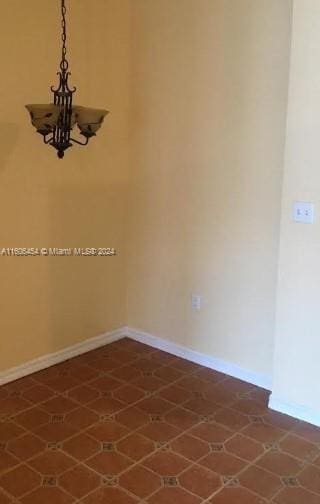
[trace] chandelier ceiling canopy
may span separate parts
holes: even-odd
[[[67,38],[66,15],[66,0],[61,0],[62,32],[62,55],[58,74],[59,78],[59,83],[57,87],[51,86],[51,90],[53,94],[53,103],[47,104],[35,104],[25,105],[30,114],[32,124],[43,137],[44,143],[53,146],[57,151],[57,155],[61,160],[64,156],[64,152],[75,143],[81,145],[87,145],[91,137],[95,136],[102,124],[105,116],[108,114],[108,110],[90,108],[73,105],[73,95],[76,91],[76,87],[69,88],[69,64],[66,57],[67,53],[66,42]],[[81,134],[84,138],[82,141],[74,138],[71,135],[73,128],[77,125]]]

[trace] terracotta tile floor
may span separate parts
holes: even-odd
[[[117,342],[0,388],[0,504],[67,504],[71,503],[92,504],[106,503],[113,504],[201,504],[320,504],[320,429],[268,410],[267,405],[269,392],[127,339]]]

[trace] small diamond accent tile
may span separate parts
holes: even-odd
[[[267,443],[263,445],[265,451],[279,452],[280,451],[280,447],[279,444],[275,443]]]
[[[249,418],[250,422],[253,423],[264,423],[264,418],[261,416],[256,416],[250,415]]]
[[[111,422],[115,421],[115,415],[105,414],[101,414],[103,415],[99,415],[99,421],[104,423],[105,422]]]
[[[60,442],[48,442],[47,445],[48,450],[54,451],[56,450],[60,450],[62,447],[62,443]]]
[[[236,478],[231,476],[225,476],[221,479],[223,479],[223,483],[225,487],[239,487],[240,485],[239,479]]]
[[[205,397],[203,393],[197,391],[193,391],[192,393],[193,397],[198,398],[205,399]]]
[[[12,419],[13,421],[13,417],[11,417],[8,415],[1,415],[0,418],[0,423],[6,423],[11,421]]]
[[[155,443],[157,449],[161,450],[162,451],[169,451],[170,449],[171,448],[169,443],[163,442],[159,442]]]
[[[293,477],[284,477],[282,478],[281,478],[284,485],[288,487],[298,487],[300,486],[299,481],[297,478]]]
[[[101,395],[101,397],[113,398],[111,397],[113,397],[113,393],[110,391],[101,391],[99,395]]]
[[[219,452],[224,451],[224,446],[223,444],[215,443],[210,443],[210,445],[211,451],[215,452]]]
[[[106,443],[102,443],[102,451],[108,451],[108,452],[116,450],[115,449],[115,445],[112,443],[104,442]]]
[[[204,415],[199,415],[199,421],[203,423],[210,423],[214,421],[214,415],[208,415],[210,416]]]
[[[150,421],[153,422],[162,422],[164,421],[164,417],[160,415],[150,415]]]
[[[110,486],[114,486],[118,485],[118,478],[112,475],[110,476],[106,476],[101,478],[102,484],[103,485]]]
[[[173,487],[178,486],[179,483],[177,478],[175,477],[169,476],[165,476],[162,478],[164,486],[169,487]]]
[[[55,486],[57,485],[57,481],[56,477],[52,476],[45,476],[42,481],[42,486],[48,486],[50,487]]]
[[[52,415],[50,419],[51,423],[63,423],[65,419],[65,416],[63,415]]]

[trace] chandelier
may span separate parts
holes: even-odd
[[[57,155],[61,160],[64,156],[64,152],[75,143],[83,146],[87,145],[91,137],[95,136],[103,121],[108,111],[100,109],[96,109],[73,105],[73,95],[76,90],[75,86],[71,89],[68,82],[70,74],[69,70],[69,64],[66,58],[67,52],[66,43],[67,37],[65,0],[61,0],[62,30],[62,58],[60,64],[60,70],[57,74],[59,77],[59,83],[56,89],[51,85],[51,90],[53,94],[53,103],[49,104],[37,104],[25,105],[30,114],[32,125],[36,128],[37,132],[43,136],[44,143],[53,146],[57,151]],[[71,135],[75,125],[77,125],[83,138],[82,140],[73,138]]]

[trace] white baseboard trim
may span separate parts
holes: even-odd
[[[13,368],[0,372],[0,386],[49,367],[77,356],[123,338],[128,332],[127,326],[108,332],[75,344],[57,352],[45,355]]]
[[[13,368],[0,372],[0,386],[24,377],[28,375],[62,362],[113,342],[121,339],[127,336],[135,340],[148,345],[157,349],[165,351],[174,355],[242,380],[271,391],[272,379],[270,376],[250,371],[235,364],[198,352],[186,347],[133,328],[125,326],[120,328],[83,341],[57,352],[45,355]],[[284,400],[273,393],[270,397],[269,406],[271,409],[310,423],[320,427],[320,412],[316,411],[304,406],[291,403]]]
[[[263,388],[271,390],[271,377],[263,374],[259,374],[243,368],[237,365],[193,350],[164,339],[154,336],[148,333],[124,326],[120,328],[86,340],[66,348],[60,351],[42,356],[19,366],[0,372],[0,386],[72,358],[110,343],[121,339],[126,336],[135,340],[193,362],[234,377]]]
[[[288,402],[279,397],[272,393],[269,400],[269,408],[276,411],[320,427],[320,412],[315,411],[308,407]]]
[[[164,339],[160,338],[133,328],[127,327],[127,334],[130,338],[158,349],[165,351],[174,355],[223,373],[250,383],[271,391],[272,379],[270,376],[253,372],[237,365],[193,350]]]

